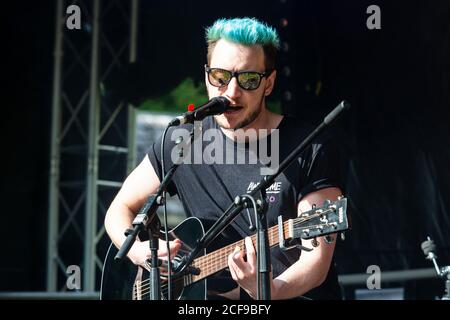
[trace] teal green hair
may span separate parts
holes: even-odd
[[[221,19],[217,20],[214,24],[206,29],[206,38],[208,45],[208,62],[209,64],[213,49],[218,40],[223,39],[232,42],[248,46],[255,45],[261,45],[265,54],[265,62],[267,70],[273,70],[275,67],[275,63],[276,51],[278,50],[280,42],[277,31],[273,28],[262,22],[261,22],[254,18],[245,17],[245,18]]]
[[[210,27],[206,29],[206,38],[208,42],[218,41],[219,39],[223,39],[240,44],[247,45],[253,45],[272,46],[278,49],[279,47],[279,38],[275,29],[261,22],[254,18],[235,18],[233,19],[219,19]]]

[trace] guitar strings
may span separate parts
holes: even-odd
[[[223,268],[223,264],[227,262],[229,254],[233,253],[234,247],[239,244],[233,244],[219,250],[213,255],[207,254],[209,255],[199,257],[197,262],[194,266],[198,265],[200,266],[204,265],[205,266],[198,269],[205,271],[203,272],[209,275],[216,272]],[[150,291],[150,279],[146,279],[141,282],[140,290],[142,295],[148,294]],[[167,290],[168,285],[164,283],[161,287],[163,293],[167,293],[168,289]],[[275,230],[271,230],[269,237],[274,240],[277,235],[274,231]],[[184,279],[185,276],[176,279],[175,281],[179,282]],[[134,291],[137,297],[138,288],[139,287],[135,286]],[[238,242],[242,247],[243,243],[243,240]],[[207,261],[211,259],[213,261]],[[207,278],[207,275],[203,276]],[[218,256],[214,258],[214,256]]]
[[[319,212],[312,214],[306,217],[301,217],[298,219],[294,219],[293,225],[296,226],[297,226],[304,223],[305,222],[315,218],[319,217],[320,215],[327,214],[330,212],[336,211],[333,209],[327,209],[323,211],[319,213]]]
[[[206,269],[207,270],[212,272],[216,272],[216,270],[212,271],[208,269],[221,267],[227,260],[229,255],[234,251],[234,247],[238,245],[243,246],[245,242],[242,240],[238,242],[220,249],[216,252],[202,256],[196,259],[196,263],[194,263],[194,267],[196,267],[202,270]],[[276,243],[278,233],[273,230],[269,230],[270,243]],[[150,280],[148,279],[141,281],[145,285]]]
[[[150,292],[150,290],[146,291],[145,290],[150,287],[150,279],[147,279],[140,282],[139,290],[137,285],[133,286],[133,291],[137,298],[138,291],[140,291],[141,296]],[[182,253],[186,254],[190,252],[190,251],[182,247],[178,250],[178,253]],[[147,271],[151,271],[148,269],[151,268],[151,264],[150,263],[146,263],[146,267],[143,268],[147,270]],[[169,287],[168,286],[167,282],[164,286],[167,287]],[[166,293],[168,290],[167,288]]]
[[[215,270],[223,266],[224,262],[226,262],[229,255],[234,251],[234,247],[239,245],[241,248],[245,242],[242,240],[234,244],[229,245],[219,250],[213,255],[210,254],[197,258],[197,265],[203,266],[205,268],[198,268],[201,270],[205,270],[205,274],[214,273],[220,270]],[[138,289],[141,296],[149,294],[150,290],[150,279],[141,280],[140,286],[134,286],[134,292],[137,298]],[[334,210],[332,209],[327,209],[320,213],[316,213],[300,219],[294,219],[293,225],[296,226],[300,225],[307,221]],[[269,229],[269,237],[272,243],[277,243],[275,238],[278,234],[276,226]],[[165,284],[161,285],[161,290],[163,294],[167,294],[168,290],[168,286],[166,282]],[[185,276],[175,279],[174,282],[178,283],[185,280]],[[304,228],[313,228],[320,225],[313,225]],[[286,226],[287,222],[286,220],[282,225]],[[190,251],[179,249],[186,253]],[[255,236],[252,236],[252,242],[254,239]],[[211,258],[216,255],[218,257]]]
[[[141,298],[146,295],[149,295],[150,293],[150,285],[146,286],[148,287],[142,288],[140,290],[140,294]],[[165,296],[167,296],[168,290],[168,285],[167,283],[161,286],[161,293]],[[135,297],[138,297],[138,289],[135,285],[134,290]],[[179,281],[180,283],[181,278],[177,279],[176,278],[173,282],[177,285]],[[136,300],[138,300],[137,298]]]

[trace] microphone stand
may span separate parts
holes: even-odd
[[[268,206],[266,200],[265,190],[275,181],[276,177],[295,161],[304,150],[323,130],[333,122],[342,111],[350,108],[350,104],[343,100],[337,107],[326,116],[321,124],[303,140],[301,144],[291,152],[289,156],[280,164],[274,174],[264,176],[253,190],[248,194],[236,197],[234,201],[204,235],[198,242],[197,245],[188,255],[184,256],[175,270],[176,273],[183,272],[192,262],[199,253],[211,244],[211,243],[234,219],[248,204],[249,198],[259,195],[257,202],[258,206],[258,227],[258,257],[260,266],[259,271],[261,280],[258,284],[258,292],[261,292],[262,299],[266,300],[270,300],[271,296],[270,289],[270,250],[268,242],[267,217],[266,216]]]
[[[122,260],[127,254],[136,240],[137,235],[141,239],[146,239],[147,235],[145,232],[147,232],[148,236],[151,254],[150,283],[151,288],[150,293],[150,300],[161,300],[161,293],[159,265],[158,257],[157,253],[159,244],[160,228],[161,224],[156,212],[158,207],[164,204],[164,200],[162,195],[171,181],[173,176],[181,161],[179,163],[175,163],[168,171],[161,182],[155,194],[150,195],[133,221],[133,228],[125,230],[126,239],[116,255],[114,259],[118,261]],[[191,145],[194,139],[195,124],[190,133],[190,143]],[[182,142],[183,138],[180,136],[175,143],[177,145]],[[180,149],[179,154],[181,159],[183,156],[183,149]]]
[[[436,272],[439,277],[444,278],[446,279],[445,286],[445,293],[442,297],[441,300],[450,300],[450,266],[447,266],[440,268],[437,262],[437,257],[434,251],[435,251],[436,247],[433,240],[428,236],[426,241],[424,241],[421,245],[422,249],[426,256],[426,259],[431,260],[433,262]]]

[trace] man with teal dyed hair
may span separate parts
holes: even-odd
[[[230,101],[230,109],[222,114],[205,118],[202,123],[202,132],[214,129],[219,133],[213,143],[222,148],[224,153],[244,154],[248,160],[250,143],[255,139],[259,142],[269,141],[269,152],[278,152],[282,161],[313,129],[299,119],[273,113],[266,108],[266,97],[272,93],[277,75],[275,60],[280,41],[275,29],[253,18],[219,19],[206,30],[207,51],[207,62],[204,67],[206,88],[210,99],[221,95]],[[283,220],[296,218],[300,213],[310,210],[313,205],[320,206],[326,200],[336,200],[343,190],[338,165],[338,154],[328,139],[317,139],[275,182],[267,191],[268,210],[267,215],[269,227],[277,225],[279,215],[283,215]],[[206,231],[216,221],[237,196],[247,193],[254,189],[261,178],[260,169],[268,163],[227,164],[222,163],[183,165],[178,167],[168,191],[172,195],[177,194],[182,202],[187,215],[200,219]],[[303,241],[303,245],[315,249],[309,252],[292,249],[284,252],[277,246],[271,249],[272,274],[270,295],[272,299],[310,298],[315,299],[340,299],[340,293],[333,261],[335,242],[334,235],[329,239],[317,238],[317,242]],[[218,236],[207,250],[213,267],[220,271],[208,278],[207,285],[208,297],[235,299],[256,298],[257,284],[256,251],[250,236],[254,234],[254,215],[243,212]],[[145,201],[158,187],[162,178],[161,158],[160,154],[161,142],[156,142],[149,150],[145,158],[128,177],[108,210],[105,221],[106,229],[116,247],[121,246],[125,239],[124,233]],[[135,265],[145,266],[150,254],[148,242],[137,241],[127,255]],[[170,156],[174,146],[169,129],[165,143],[165,171],[173,164]],[[227,257],[226,265],[212,259],[217,252],[230,244],[234,249]],[[170,242],[170,254],[190,252],[184,247],[183,238]],[[161,241],[159,254],[162,259],[167,255],[166,244]],[[244,245],[239,246],[235,243],[244,238]],[[243,132],[246,140],[239,140]],[[257,132],[253,136],[246,133]],[[280,138],[273,140],[274,135]]]
[[[276,53],[279,46],[279,38],[277,32],[272,28],[254,19],[245,18],[241,19],[220,19],[205,31],[208,47],[207,60],[208,64],[205,68],[206,84],[210,98],[220,95],[225,95],[232,103],[233,111],[227,112],[215,118],[219,125],[231,136],[232,130],[245,128],[250,124],[252,129],[269,128],[276,128],[282,117],[267,110],[265,99],[273,90],[276,76],[275,63]],[[232,71],[238,72],[247,71],[251,72],[238,73],[233,77]]]

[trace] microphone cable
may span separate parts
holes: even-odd
[[[168,271],[167,279],[168,287],[167,300],[171,301],[172,291],[172,275],[171,268],[172,270],[171,261],[171,256],[169,239],[168,232],[167,212],[166,201],[166,190],[163,190],[162,194],[163,202],[163,212],[164,230],[164,234],[166,245],[168,263],[167,264],[167,273]],[[161,157],[162,180],[164,180],[165,175],[164,154],[164,149],[165,139],[169,126],[166,126],[162,136],[161,147],[160,151]],[[163,291],[161,296],[163,299]]]

